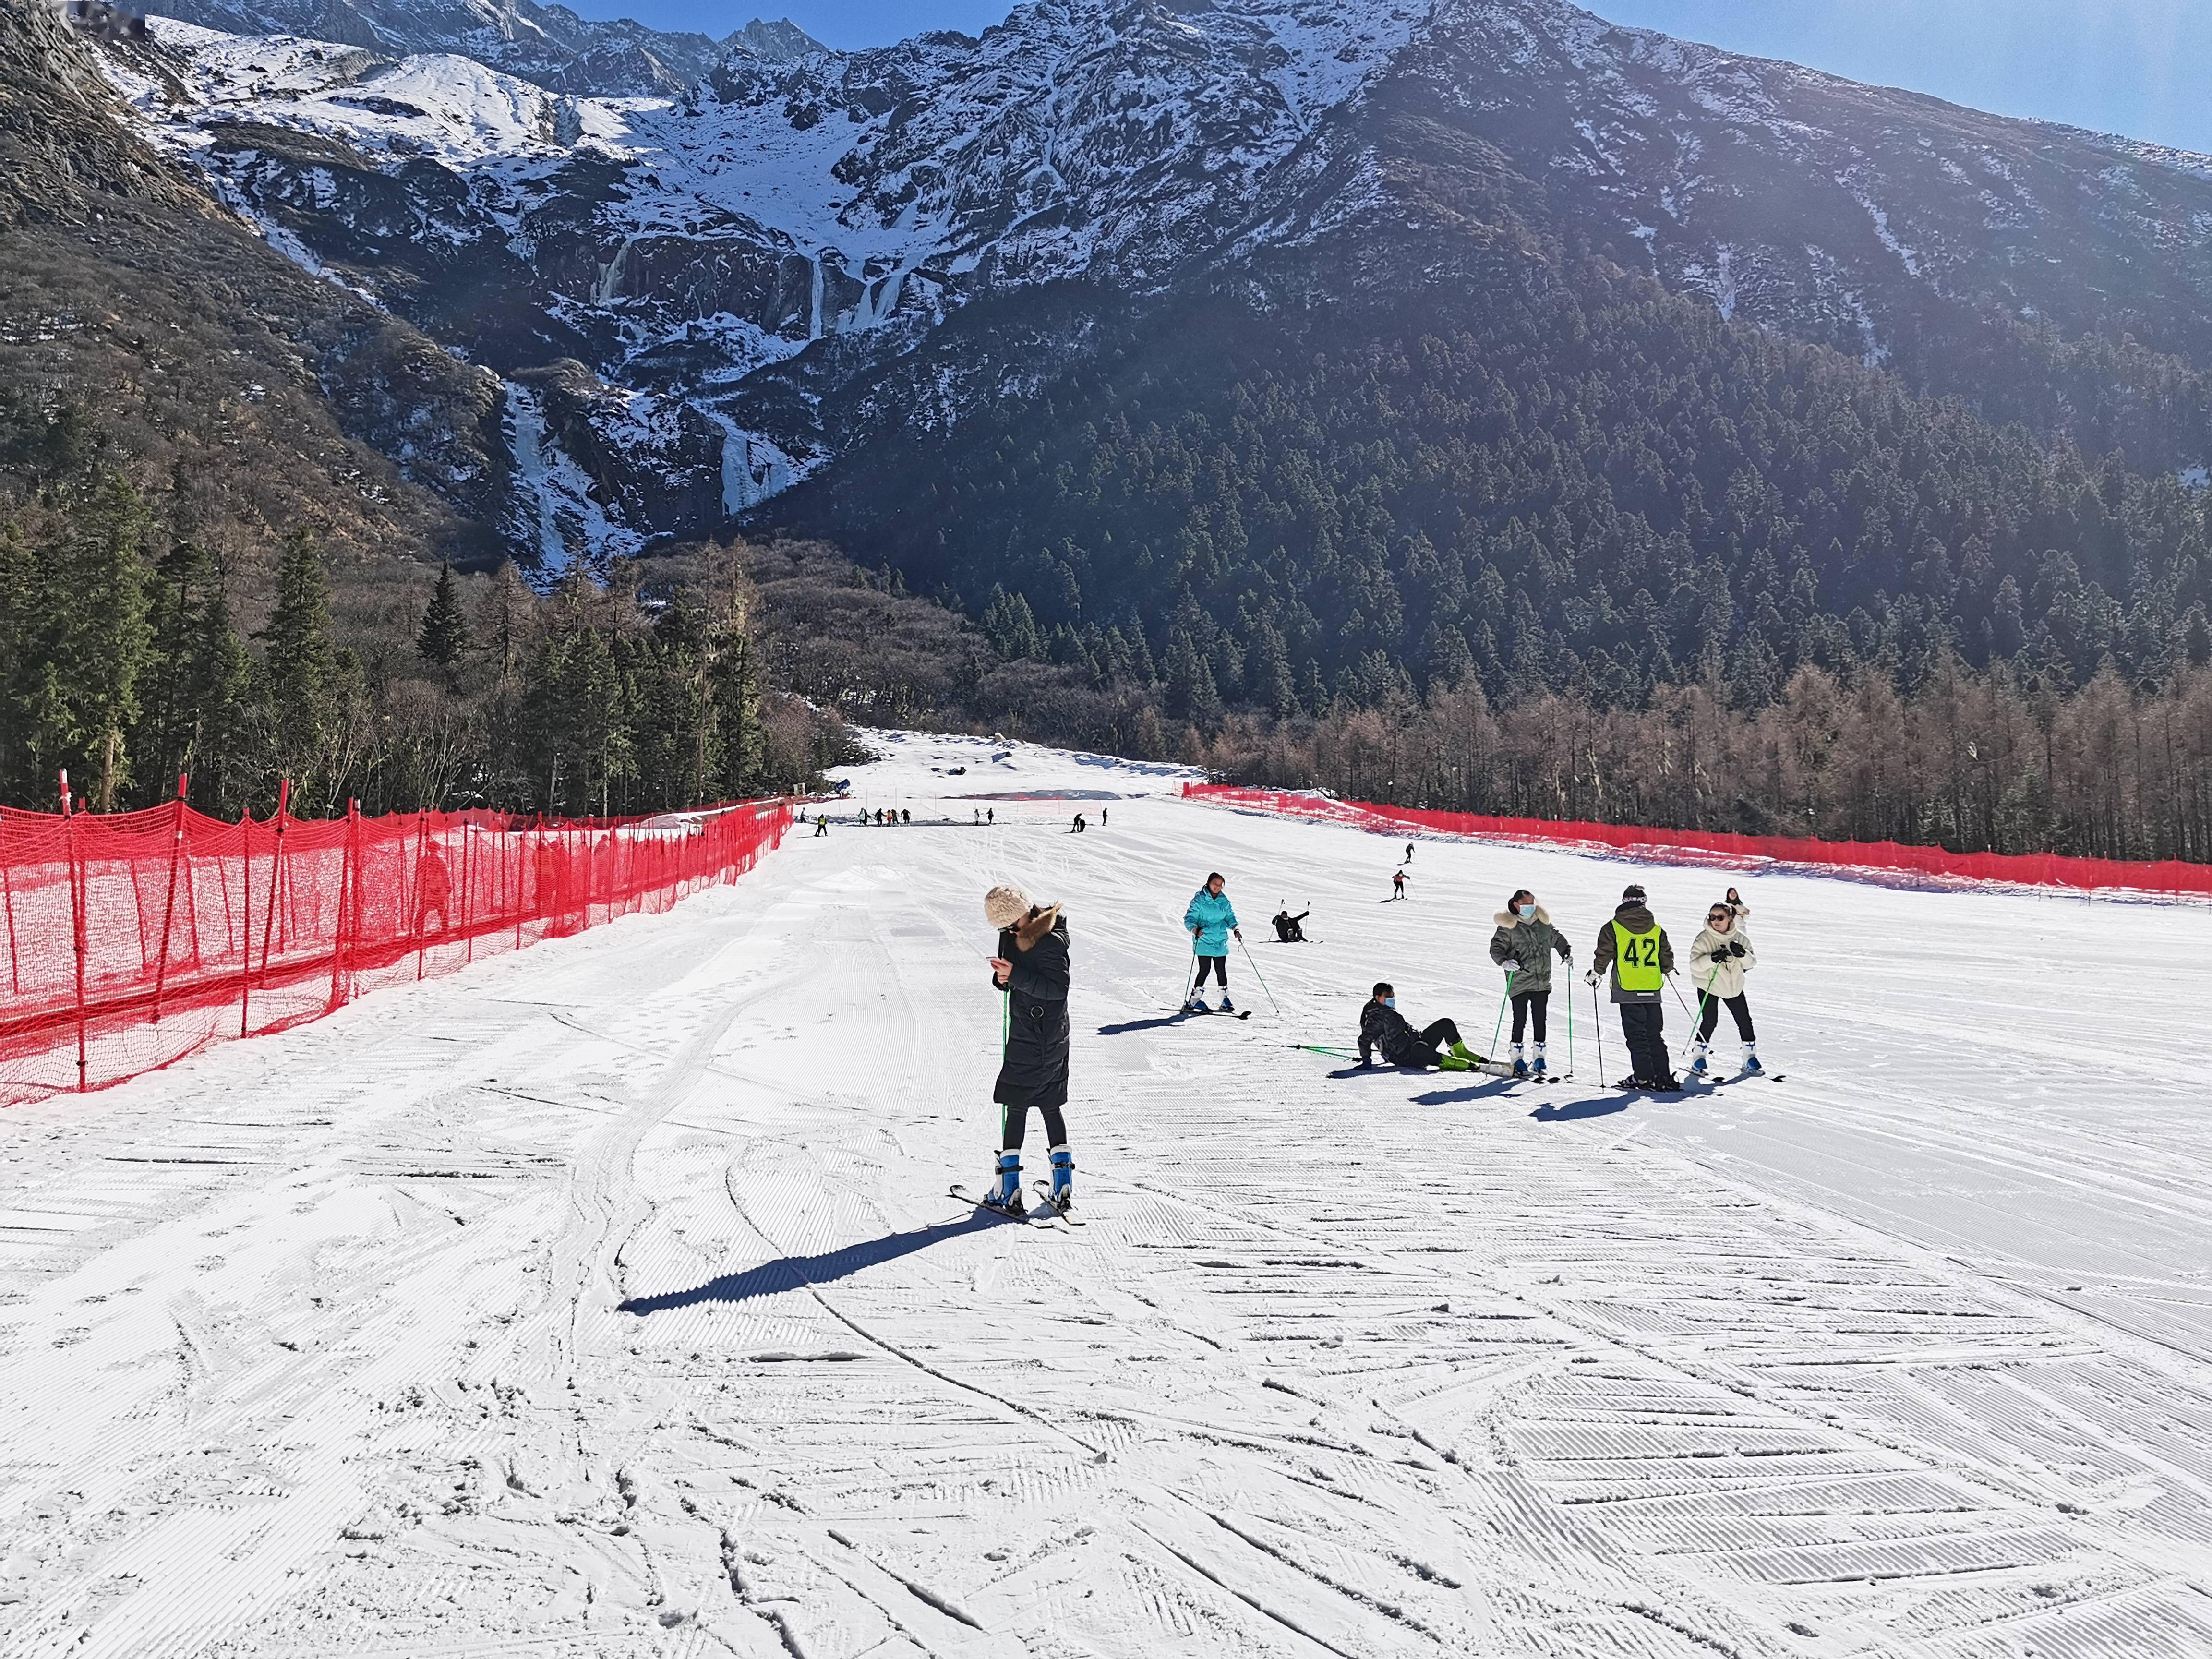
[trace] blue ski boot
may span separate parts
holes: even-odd
[[[1548,1077],[1545,1042],[1539,1042],[1534,1046],[1531,1073],[1535,1079],[1541,1080]]]
[[[1050,1153],[1051,1182],[1048,1200],[1054,1208],[1063,1212],[1072,1209],[1074,1200],[1074,1165],[1072,1153],[1066,1146],[1052,1147]]]
[[[1706,1042],[1700,1040],[1694,1042],[1691,1047],[1689,1070],[1698,1077],[1705,1077],[1709,1069],[1710,1048]]]
[[[999,1155],[995,1180],[982,1201],[987,1206],[1010,1215],[1020,1216],[1025,1213],[1020,1180],[1020,1156],[1018,1149],[1008,1149]]]
[[[1743,1069],[1746,1073],[1755,1073],[1763,1072],[1763,1067],[1756,1054],[1754,1043],[1746,1043],[1743,1060]]]
[[[1236,1012],[1233,1003],[1227,993],[1224,991],[1219,1006],[1219,1012]]]
[[[1513,1056],[1511,1068],[1513,1077],[1517,1079],[1526,1079],[1531,1073],[1524,1058],[1523,1045],[1516,1042],[1513,1046]]]

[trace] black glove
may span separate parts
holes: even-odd
[[[1747,948],[1741,940],[1731,941],[1728,948],[1728,954],[1732,957],[1740,958],[1747,955]]]

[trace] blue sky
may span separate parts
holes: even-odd
[[[2002,113],[2035,116],[2212,152],[2212,101],[2205,80],[2212,62],[2212,0],[1583,0],[1604,16],[1745,52],[1796,61],[1862,80],[1911,88]],[[767,15],[787,15],[816,37],[840,48],[883,44],[928,27],[951,27],[975,33],[1011,9],[1003,0],[757,0]],[[750,6],[714,0],[568,0],[586,16],[631,15],[653,25],[725,34],[756,14]]]

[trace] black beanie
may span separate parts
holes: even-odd
[[[1638,884],[1630,884],[1624,890],[1622,896],[1622,902],[1644,902],[1647,898],[1647,894],[1642,885]]]

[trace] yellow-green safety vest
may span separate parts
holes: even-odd
[[[1656,926],[1647,933],[1633,933],[1617,920],[1611,923],[1615,935],[1616,951],[1614,967],[1616,981],[1622,990],[1656,992],[1662,984],[1660,952],[1660,929]]]

